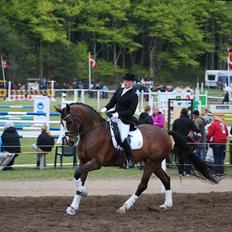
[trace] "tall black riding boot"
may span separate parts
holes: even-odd
[[[126,156],[127,164],[126,168],[133,168],[135,163],[133,159],[131,148],[131,147],[127,139],[126,138],[122,144],[122,146],[124,150]]]

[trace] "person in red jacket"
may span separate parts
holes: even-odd
[[[207,143],[212,143],[213,154],[214,158],[215,170],[218,176],[223,176],[224,174],[224,162],[226,149],[226,145],[228,136],[228,129],[226,125],[218,119],[216,117],[208,129],[207,139]]]

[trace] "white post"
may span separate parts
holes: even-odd
[[[2,73],[4,86],[5,88],[5,72],[3,64],[3,58],[1,55],[1,61]]]
[[[85,91],[83,90],[81,90],[81,103],[82,103],[86,102],[84,100],[85,95]]]
[[[196,88],[195,93],[195,101],[198,101],[198,103],[200,99],[199,98],[199,88]]]
[[[52,80],[51,81],[51,90],[52,94],[51,99],[52,101],[56,101],[54,97],[55,93],[54,88],[54,82],[56,81]]]
[[[74,89],[74,102],[78,102],[78,93],[77,89]]]
[[[140,112],[143,112],[144,108],[144,90],[142,90],[141,93],[141,105]]]
[[[230,55],[230,50],[228,47],[227,51],[228,53],[227,60],[227,64],[228,78],[228,87],[230,87],[230,72],[229,74],[230,68],[230,59],[231,53]]]
[[[201,82],[201,93],[205,92],[204,91],[204,84],[205,83]]]
[[[91,70],[90,57],[90,52],[88,55],[88,62],[89,76],[89,92],[91,89]]]
[[[199,82],[197,82],[197,88],[199,91]]]
[[[151,91],[149,88],[149,92],[148,99],[149,103],[148,103],[150,106],[151,108],[153,105],[153,97],[151,93]]]
[[[208,107],[208,91],[206,89],[205,93],[206,97],[206,107]]]
[[[6,101],[10,101],[11,95],[11,81],[9,81],[8,84],[7,96]]]
[[[65,101],[66,93],[62,93],[61,107],[62,108],[64,108],[66,104],[66,99]]]
[[[97,108],[99,111],[100,107],[100,91],[97,91]]]

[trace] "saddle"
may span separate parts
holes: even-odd
[[[143,139],[141,131],[132,124],[130,124],[130,130],[127,138],[130,144],[132,150],[135,149],[140,149],[143,145]],[[122,143],[119,129],[117,125],[118,124],[109,120],[108,122],[112,139],[113,146],[117,149],[119,150],[122,149],[121,145]]]

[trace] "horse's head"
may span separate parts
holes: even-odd
[[[66,104],[66,107],[62,109],[55,107],[56,111],[60,113],[61,115],[61,123],[65,130],[65,135],[67,140],[67,144],[72,145],[77,141],[77,136],[78,136],[81,124],[80,125],[80,120],[75,113],[71,111],[71,108],[69,104]]]

